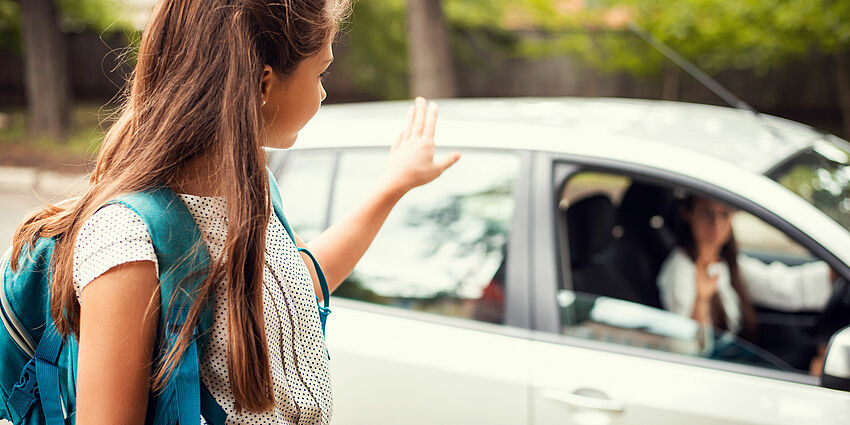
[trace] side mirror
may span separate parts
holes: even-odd
[[[824,387],[837,390],[850,391],[850,325],[842,329],[833,335],[827,347],[823,370],[821,378],[821,385]]]

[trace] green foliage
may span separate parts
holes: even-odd
[[[710,71],[717,71],[729,68],[754,68],[762,71],[791,57],[806,53],[811,41],[792,35],[792,31],[776,27],[773,7],[777,0],[753,0],[731,1],[709,0],[684,0],[671,3],[658,0],[630,0],[634,7],[636,21],[647,30],[702,67]]]
[[[21,40],[20,33],[19,5],[11,0],[0,0],[0,49],[9,50],[20,53]]]
[[[606,70],[625,70],[640,74],[657,72],[666,61],[652,48],[624,30],[618,30],[606,24],[606,17],[613,9],[624,8],[635,22],[710,73],[732,68],[764,71],[817,49],[826,54],[850,50],[850,2],[837,0],[598,0],[590,7],[565,18],[535,1],[528,0],[528,4],[539,9],[538,16],[545,16],[541,22],[542,27],[556,34],[560,32],[567,35],[557,35],[546,41],[545,48],[534,46],[527,48],[533,52],[547,54],[571,53],[584,58],[592,65]]]
[[[45,155],[69,158],[80,158],[80,163],[97,152],[107,130],[113,121],[109,108],[99,104],[77,103],[72,106],[70,120],[70,127],[64,139],[59,140],[51,138],[32,138],[26,131],[26,112],[23,108],[0,109],[0,114],[6,115],[7,124],[0,129],[0,151],[5,146],[25,148],[34,155]]]
[[[452,37],[452,47],[460,66],[482,66],[481,53],[532,59],[566,55],[602,71],[613,72],[625,71],[638,75],[656,75],[668,62],[662,55],[625,28],[609,24],[609,14],[616,9],[625,10],[634,21],[702,68],[714,72],[732,68],[765,71],[815,50],[828,54],[850,50],[850,0],[558,0],[441,0]],[[374,95],[385,98],[404,98],[408,92],[406,0],[368,0],[355,3],[353,24],[349,34],[351,52],[343,65],[358,87]]]
[[[129,23],[121,19],[119,13],[121,9],[119,0],[56,0],[60,18],[59,24],[63,31],[70,32],[77,32],[90,31],[106,35],[115,32],[131,33],[133,29]],[[21,22],[19,1],[9,0],[0,0],[0,49],[9,50],[17,53],[21,53]]]
[[[407,36],[406,4],[405,0],[368,0],[355,2],[352,22],[344,37],[349,50],[342,63],[342,67],[350,76],[355,85],[370,94],[387,99],[399,99],[407,97],[408,89]]]
[[[132,26],[120,17],[121,4],[120,0],[55,0],[61,16],[60,23],[64,31],[75,32],[91,31],[103,34],[132,31]]]
[[[505,14],[512,2],[505,0],[491,0],[487,1],[473,0],[443,0],[442,5],[447,21],[452,25],[467,28],[476,28],[491,29],[500,28],[504,22]]]

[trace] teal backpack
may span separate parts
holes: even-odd
[[[11,250],[7,251],[0,263],[4,282],[0,290],[0,318],[3,326],[0,335],[0,416],[16,424],[39,425],[74,424],[76,382],[77,340],[72,336],[64,339],[58,334],[49,312],[50,260],[55,241],[51,238],[39,238],[29,253],[19,258],[17,272],[11,270]],[[138,214],[147,226],[159,264],[160,294],[163,305],[160,312],[156,354],[159,359],[176,340],[194,298],[195,290],[205,277],[210,258],[199,230],[191,214],[177,195],[167,187],[124,195],[110,202],[123,204]],[[146,415],[146,424],[164,425],[168,424],[197,425],[201,416],[212,425],[225,425],[226,414],[199,380],[199,360],[206,341],[207,331],[212,323],[212,306],[207,306],[195,330],[195,338],[189,346],[162,391],[151,395]],[[298,248],[313,260],[320,282],[323,300],[318,309],[323,335],[329,310],[329,290],[324,276],[313,255],[303,248]],[[280,192],[273,177],[269,172],[270,189],[274,212],[294,242],[292,231],[283,214]],[[173,304],[166,305],[174,297]]]

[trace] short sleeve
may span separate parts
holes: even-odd
[[[83,288],[92,281],[115,266],[134,261],[152,261],[158,269],[155,253],[146,225],[138,214],[122,204],[111,204],[100,209],[81,227],[75,242],[73,258],[73,280],[78,299]]]

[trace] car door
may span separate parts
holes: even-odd
[[[818,387],[818,378],[786,368],[780,359],[732,335],[719,332],[701,333],[693,321],[641,302],[640,291],[619,287],[606,269],[587,268],[589,277],[585,285],[599,284],[611,293],[601,296],[574,291],[572,267],[577,258],[563,252],[574,248],[571,241],[563,242],[549,235],[569,236],[568,225],[558,222],[571,216],[563,211],[579,203],[558,197],[567,190],[558,186],[587,171],[607,173],[597,191],[617,204],[624,194],[619,188],[625,175],[629,185],[636,180],[720,193],[716,188],[700,187],[700,183],[631,165],[620,169],[613,163],[592,163],[540,154],[534,159],[535,185],[533,220],[538,226],[535,230],[533,281],[535,285],[533,301],[537,330],[532,348],[531,393],[531,416],[534,424],[729,424],[832,424],[845,423],[850,414],[850,395]],[[747,361],[703,357],[705,346],[701,340],[747,355]],[[605,202],[587,202],[596,206],[590,211],[576,217],[607,217]],[[648,214],[654,225],[663,226],[658,215]],[[590,194],[596,189],[581,188],[570,193]],[[578,223],[579,229],[592,225],[588,223]],[[623,232],[614,225],[609,232]],[[591,237],[585,246],[594,246]]]
[[[332,297],[327,336],[334,393],[334,424],[519,424],[528,422],[528,385],[530,348],[527,273],[528,252],[524,229],[528,227],[527,153],[472,150],[462,152],[462,159],[434,182],[411,191],[396,205],[372,245],[353,272]],[[387,160],[387,149],[293,151],[272,159],[272,168],[277,170],[285,204],[301,206],[286,209],[295,231],[311,237],[338,219],[369,195],[384,172]],[[326,211],[313,199],[327,193]]]

